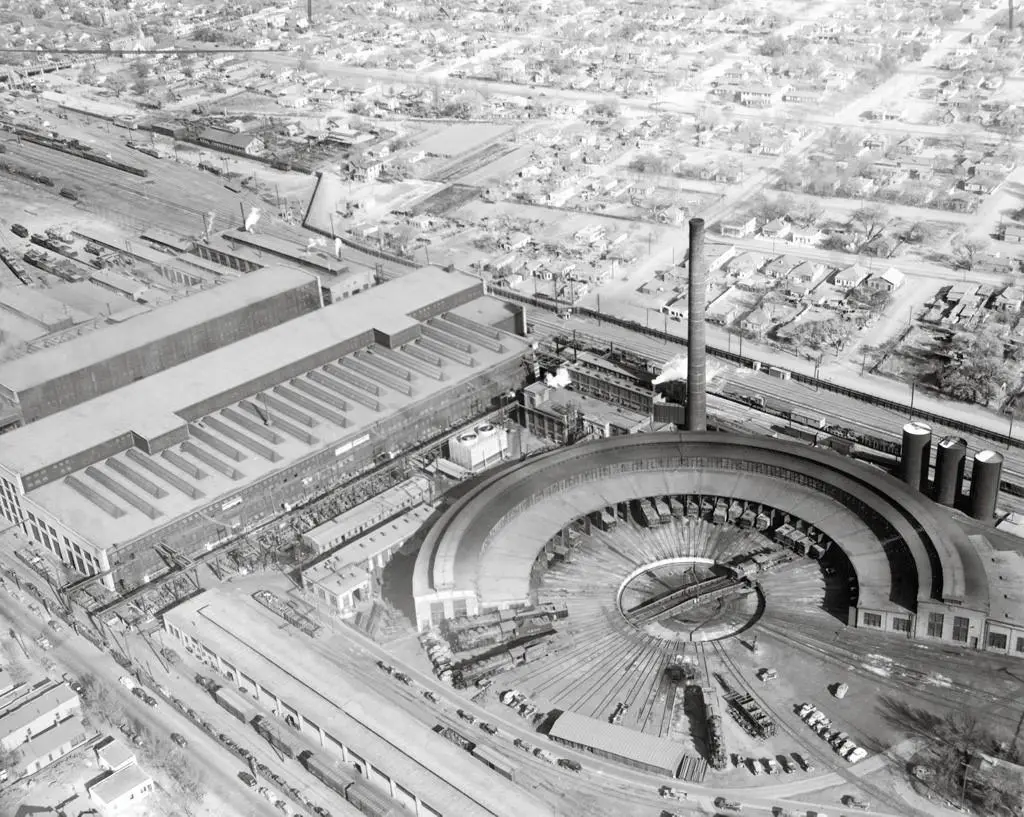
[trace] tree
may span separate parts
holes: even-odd
[[[960,267],[968,270],[972,269],[975,261],[978,254],[984,252],[988,247],[988,241],[984,239],[959,236],[951,240],[951,247]]]
[[[860,247],[864,246],[883,234],[887,226],[891,223],[892,219],[887,208],[880,205],[866,205],[855,210],[851,215],[848,223],[861,234]]]
[[[115,75],[108,78],[105,84],[106,87],[114,93],[115,97],[120,97],[128,87],[128,84],[126,80],[118,75]]]
[[[825,215],[825,210],[821,203],[815,198],[804,199],[797,203],[789,211],[790,217],[795,224],[804,227],[811,227],[818,223]]]
[[[998,395],[1011,374],[1004,360],[1004,344],[996,335],[991,327],[972,333],[957,333],[950,344],[947,358],[939,367],[936,373],[939,390],[955,399],[988,405],[992,399]]]
[[[13,773],[18,769],[21,762],[22,757],[20,752],[16,749],[7,750],[0,746],[0,770],[12,776],[18,776]]]
[[[91,62],[85,64],[79,73],[79,82],[86,85],[95,85],[98,79],[99,74],[95,63]]]
[[[802,324],[790,335],[794,342],[799,346],[819,351],[825,348],[831,348],[837,356],[845,348],[853,333],[850,323],[839,318],[831,318]]]
[[[776,57],[784,55],[790,51],[790,44],[786,39],[779,35],[771,35],[764,40],[759,49],[760,56],[772,57]]]

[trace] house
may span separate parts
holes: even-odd
[[[824,233],[816,228],[812,227],[810,228],[793,230],[789,240],[796,246],[816,246],[824,237]]]
[[[100,767],[109,771],[117,771],[137,762],[136,753],[118,738],[111,738],[101,745],[97,746],[95,751]]]
[[[883,273],[877,275],[873,275],[868,279],[867,284],[871,289],[888,292],[892,292],[900,288],[905,283],[905,275],[901,272],[892,266]]]
[[[384,161],[364,154],[365,155],[354,157],[348,160],[348,167],[351,178],[356,181],[368,182],[372,182],[378,179],[384,167]]]
[[[0,699],[0,750],[15,750],[26,741],[78,713],[81,706],[79,697],[65,682],[36,690],[34,688],[27,696],[23,695],[8,703]]]
[[[765,257],[755,253],[746,252],[736,256],[728,261],[727,268],[728,274],[739,280],[745,279],[757,273],[765,263]]]
[[[991,177],[975,176],[967,179],[963,183],[963,189],[969,192],[986,195],[991,193],[999,186],[1000,181]]]
[[[799,284],[814,285],[824,274],[825,270],[825,266],[818,262],[804,260],[791,269],[788,276],[792,282]]]
[[[29,740],[17,747],[18,765],[24,774],[32,774],[54,762],[85,742],[87,738],[86,729],[79,718],[73,716],[35,735]]]
[[[870,151],[887,151],[889,144],[889,137],[883,134],[870,134],[861,140],[861,146]]]
[[[784,94],[788,87],[778,89],[766,86],[755,86],[740,87],[739,91],[739,100],[742,104],[755,107],[767,107],[779,102],[782,100]]]
[[[853,264],[837,272],[834,279],[834,285],[838,288],[848,290],[853,289],[861,285],[870,275],[869,271],[858,264]]]
[[[660,223],[672,225],[681,225],[686,221],[687,215],[687,211],[681,207],[671,206],[658,212],[657,217]]]
[[[1010,223],[1005,226],[1003,230],[1003,240],[1012,243],[1024,243],[1024,224]]]
[[[749,333],[757,337],[761,337],[768,331],[771,326],[771,321],[766,312],[760,309],[755,309],[742,319],[741,324],[741,329],[745,332]]]
[[[792,269],[802,263],[802,259],[789,255],[782,255],[768,263],[764,268],[764,272],[769,278],[780,279],[787,277]]]
[[[131,808],[132,813],[138,813],[139,809],[138,803],[149,795],[154,789],[154,780],[136,764],[132,764],[112,773],[87,788],[88,794],[97,805],[106,809]]]
[[[745,220],[728,221],[720,223],[719,230],[720,234],[727,237],[740,238],[746,237],[752,235],[756,229],[756,217],[751,217]]]
[[[1009,312],[1013,313],[1020,312],[1024,304],[1024,287],[1016,286],[1009,286],[996,296],[993,308],[1001,312]]]
[[[779,218],[768,222],[761,229],[762,236],[773,241],[784,239],[792,232],[792,228],[790,224],[783,219]]]
[[[265,143],[260,137],[246,132],[234,133],[211,127],[207,127],[196,137],[199,143],[220,151],[256,157],[263,154],[265,150]]]

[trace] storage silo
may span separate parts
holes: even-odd
[[[950,507],[954,506],[961,495],[967,454],[967,442],[962,438],[950,436],[942,439],[938,444],[937,449],[933,497],[936,502]]]
[[[926,489],[930,464],[931,428],[926,424],[915,420],[903,426],[900,477],[907,485],[919,491]]]
[[[977,452],[973,460],[970,496],[970,515],[979,521],[991,522],[994,518],[999,489],[1003,459],[1002,455],[992,450]]]

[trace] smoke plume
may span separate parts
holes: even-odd
[[[565,388],[571,384],[571,379],[567,370],[563,367],[559,367],[555,375],[547,374],[545,378],[546,385],[553,388]]]
[[[244,223],[244,230],[251,233],[255,225],[260,220],[261,212],[258,208],[252,207]]]
[[[651,382],[654,386],[673,381],[686,381],[688,377],[687,364],[687,358],[683,356],[679,355],[668,361],[663,367],[661,373]]]

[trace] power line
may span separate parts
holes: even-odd
[[[105,56],[137,56],[189,54],[223,54],[246,53],[282,53],[279,49],[265,48],[197,48],[192,49],[180,48],[140,49],[86,49],[64,48],[0,48],[0,53],[23,54],[53,54]]]

